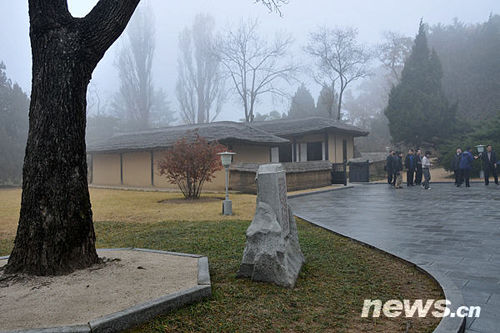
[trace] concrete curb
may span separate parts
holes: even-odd
[[[200,257],[198,261],[198,285],[209,286],[211,285],[209,270],[208,258],[206,257]]]
[[[445,298],[451,302],[449,308],[452,313],[456,313],[458,308],[465,305],[465,303],[462,292],[452,280],[442,272],[437,270],[435,266],[425,265],[415,265],[416,267],[434,279],[439,283],[445,294]],[[461,333],[465,332],[466,324],[466,318],[456,318],[447,317],[443,318],[434,332],[437,333]]]
[[[420,265],[416,263],[398,256],[398,255],[381,249],[369,243],[364,242],[345,234],[334,231],[324,224],[317,222],[311,221],[297,214],[296,215],[297,217],[309,223],[333,233],[352,240],[381,252],[391,255],[397,259],[412,265],[436,281],[440,286],[444,292],[445,298],[451,302],[451,306],[447,306],[453,314],[460,307],[465,305],[462,293],[453,281],[434,267],[426,264],[424,265]],[[449,317],[443,317],[433,333],[464,333],[466,325],[466,318]]]
[[[322,190],[309,192],[296,194],[292,194],[287,196],[287,198],[294,198],[307,196],[315,194],[325,193],[328,192],[341,190],[353,188],[355,186],[351,185],[347,185],[347,186]]]
[[[211,295],[211,286],[197,286],[186,290],[161,297],[152,301],[144,303],[122,311],[89,321],[90,330],[92,333],[117,332],[133,327],[150,320],[157,316],[193,303]]]
[[[148,321],[157,316],[199,301],[212,296],[208,258],[199,255],[164,251],[135,248],[125,248],[115,249],[111,248],[109,249],[98,249],[98,251],[134,251],[174,255],[194,258],[198,258],[198,284],[197,286],[174,293],[162,296],[158,298],[115,313],[91,320],[85,325],[64,326],[58,327],[21,330],[4,331],[0,331],[0,333],[101,333],[118,332],[138,325]],[[8,256],[0,258],[1,259],[8,259]]]
[[[140,248],[134,248],[131,250],[142,252],[156,253],[163,254],[179,256],[184,257],[198,258],[202,258],[202,256],[201,255],[191,254],[181,253],[175,252],[171,252],[159,250],[152,250]]]

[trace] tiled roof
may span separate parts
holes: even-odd
[[[235,141],[270,145],[290,142],[287,140],[279,137],[248,125],[249,124],[224,121],[205,124],[175,126],[138,132],[118,134],[106,140],[89,143],[86,151],[91,152],[120,151],[166,148],[171,146],[181,138],[186,137],[194,139],[196,131],[202,137],[209,141],[218,141],[222,143],[225,141]]]
[[[279,136],[286,136],[318,132],[329,129],[351,134],[355,136],[364,136],[368,135],[368,131],[363,130],[357,127],[343,123],[342,122],[322,117],[310,117],[308,118],[291,118],[268,121],[255,122],[250,125],[253,127],[258,128],[272,134]]]

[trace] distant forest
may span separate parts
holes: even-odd
[[[500,15],[491,15],[488,21],[481,24],[467,25],[457,20],[451,25],[445,25],[439,24],[431,27],[429,34],[429,46],[435,49],[440,58],[443,70],[442,84],[450,102],[458,101],[458,114],[466,120],[474,122],[483,120],[497,116],[500,112]]]

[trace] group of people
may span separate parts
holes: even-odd
[[[430,189],[430,184],[431,176],[430,172],[431,164],[430,160],[431,152],[427,151],[423,155],[421,149],[409,149],[408,153],[403,160],[403,153],[391,150],[386,160],[387,182],[396,189],[402,188],[402,171],[406,169],[408,187],[417,185],[421,185],[426,189]],[[464,152],[459,148],[457,149],[451,164],[451,168],[454,172],[455,178],[455,185],[459,188],[464,182],[466,187],[470,187],[470,178],[474,160],[481,159],[483,168],[485,185],[489,185],[489,179],[492,175],[496,185],[499,185],[497,168],[500,163],[491,145],[487,145],[485,151],[477,155],[472,155],[472,148],[468,147]]]
[[[430,189],[430,178],[431,180],[430,169],[431,166],[430,159],[431,152],[427,151],[423,155],[421,149],[413,150],[415,149],[409,149],[408,153],[404,159],[404,166],[403,163],[403,153],[391,150],[386,160],[386,167],[385,167],[388,177],[388,183],[397,189],[402,188],[402,173],[405,167],[406,168],[407,176],[407,187],[418,185],[422,185],[426,189]]]
[[[489,180],[490,176],[493,176],[496,185],[499,185],[498,178],[497,168],[500,163],[497,158],[496,154],[491,145],[487,145],[486,151],[474,156],[472,150],[469,146],[464,152],[458,147],[451,163],[451,170],[453,170],[455,175],[455,184],[458,188],[465,182],[465,187],[470,187],[470,181],[471,171],[473,167],[473,161],[476,159],[482,159],[482,167],[484,174],[484,179],[485,185],[489,185]]]

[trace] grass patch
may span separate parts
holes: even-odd
[[[298,222],[300,243],[307,261],[301,272],[296,288],[291,290],[263,283],[254,283],[248,280],[235,278],[245,245],[245,232],[249,221],[230,221],[187,222],[166,222],[147,224],[108,222],[96,222],[97,246],[101,248],[110,247],[139,247],[208,255],[213,289],[213,298],[164,315],[130,332],[217,331],[275,331],[384,332],[405,331],[409,321],[412,327],[407,332],[432,332],[440,320],[433,318],[391,318],[363,319],[360,315],[363,299],[432,299],[443,298],[442,292],[435,282],[414,268],[389,256],[350,240],[333,234],[302,221]],[[12,239],[2,239],[0,243],[0,255],[8,254],[12,246]]]
[[[13,247],[14,243],[14,238],[10,238],[4,239],[0,238],[0,256],[8,256],[10,253]]]
[[[256,195],[238,194],[231,194],[230,197],[233,202],[233,216],[222,216],[222,201],[225,195],[221,193],[202,193],[201,200],[184,200],[181,193],[169,192],[155,192],[124,190],[103,189],[89,188],[94,221],[117,221],[131,223],[154,223],[166,221],[235,220],[247,221],[252,219],[255,211],[256,201]],[[0,189],[0,239],[15,237],[19,216],[21,197],[21,189]],[[196,212],[203,212],[202,215]]]

